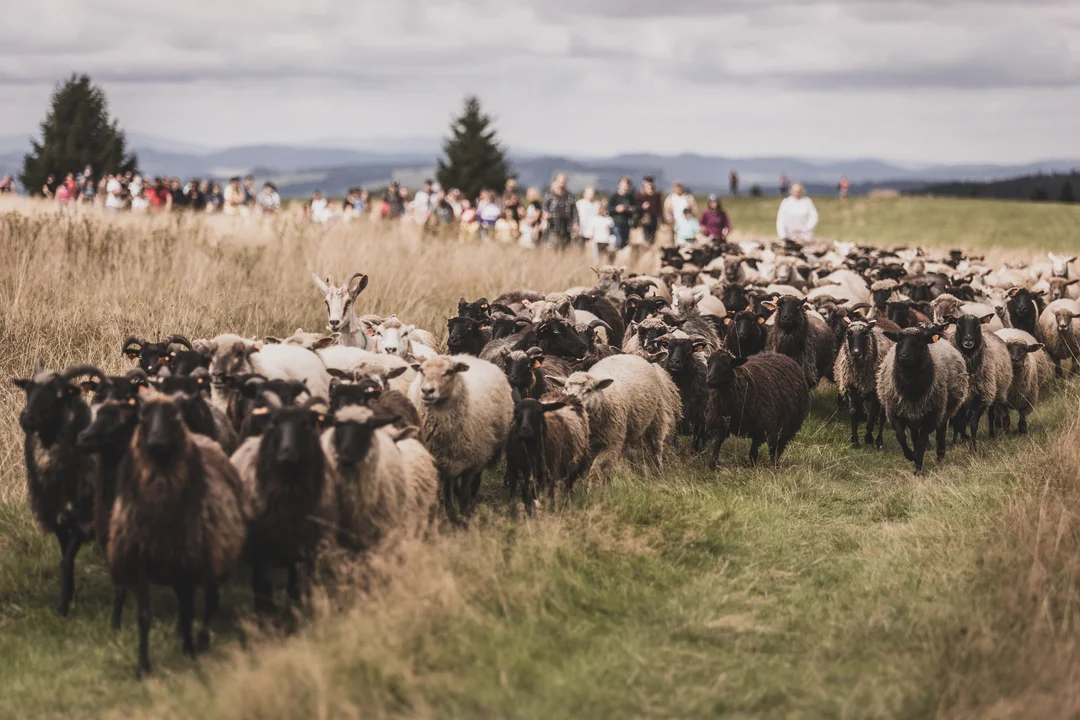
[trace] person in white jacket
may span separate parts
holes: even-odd
[[[816,208],[810,198],[805,196],[804,186],[800,183],[794,183],[791,188],[790,195],[781,202],[777,215],[777,233],[779,238],[783,239],[788,238],[803,241],[811,240],[819,218]]]

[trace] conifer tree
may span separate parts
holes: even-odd
[[[490,189],[498,193],[502,192],[507,179],[513,176],[504,150],[497,141],[491,118],[482,112],[478,98],[471,96],[466,98],[463,114],[452,123],[450,136],[443,143],[445,158],[439,158],[437,180],[445,189],[458,188],[466,198],[475,200],[482,189]]]
[[[52,96],[50,110],[41,124],[41,139],[32,143],[32,152],[25,156],[20,181],[31,194],[39,194],[48,176],[53,175],[58,182],[68,173],[79,174],[88,165],[97,179],[104,175],[137,170],[137,157],[127,151],[125,135],[115,120],[110,120],[106,96],[102,89],[92,84],[88,75],[74,75],[57,86]]]

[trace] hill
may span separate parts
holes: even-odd
[[[1067,174],[1062,173],[1026,175],[992,182],[960,182],[942,183],[925,186],[914,193],[942,196],[973,198],[1027,200],[1074,202],[1080,197],[1080,172],[1074,171]]]

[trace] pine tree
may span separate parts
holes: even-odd
[[[1059,201],[1063,203],[1073,203],[1076,201],[1072,184],[1070,180],[1065,180],[1060,191]]]
[[[73,76],[56,87],[51,99],[51,108],[41,124],[41,140],[32,142],[32,152],[25,156],[20,181],[29,192],[37,195],[50,174],[60,181],[67,173],[78,174],[88,165],[96,177],[121,172],[137,172],[137,157],[126,150],[126,136],[115,121],[110,121],[105,93],[92,83],[88,75]]]
[[[490,117],[482,113],[478,98],[471,96],[465,99],[464,113],[451,124],[451,135],[442,143],[446,159],[440,158],[438,164],[437,179],[445,189],[458,188],[466,198],[475,199],[483,189],[490,189],[501,193],[507,180],[513,176],[503,148],[498,144]]]

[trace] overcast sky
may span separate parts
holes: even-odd
[[[632,151],[693,152],[733,156],[793,154],[816,157],[873,156],[912,161],[1021,161],[1054,157],[1080,158],[1080,2],[1046,0],[837,0],[830,2],[778,0],[359,0],[231,0],[212,4],[115,0],[4,0],[0,36],[0,135],[35,131],[55,82],[73,71],[87,72],[108,91],[113,112],[126,129],[207,146],[441,135],[466,93],[476,93],[495,117],[504,143],[519,149],[598,155]]]

